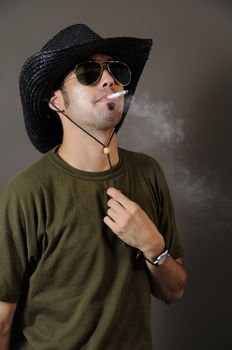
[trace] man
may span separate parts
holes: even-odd
[[[182,298],[186,275],[181,259],[183,252],[177,233],[172,204],[163,172],[155,160],[145,155],[123,150],[117,147],[116,133],[122,124],[151,48],[151,40],[132,38],[102,38],[84,25],[77,24],[69,27],[60,32],[45,45],[42,50],[29,58],[23,66],[20,76],[20,89],[26,128],[33,145],[46,156],[22,171],[2,189],[0,203],[0,328],[0,349],[60,350],[96,349],[151,349],[150,308],[150,293],[168,304]]]

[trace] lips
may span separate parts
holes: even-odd
[[[101,102],[113,102],[109,100],[111,99],[108,99],[108,95],[109,96],[114,92],[110,90],[106,90],[104,91],[99,91],[94,97],[93,101],[96,103]]]
[[[109,96],[113,93],[109,93],[105,94],[99,98],[98,98],[97,102],[106,102],[115,103],[115,102],[111,100],[113,99],[109,99],[108,96]]]

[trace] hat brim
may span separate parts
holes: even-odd
[[[26,129],[32,143],[41,153],[45,153],[62,142],[63,132],[61,122],[56,113],[49,108],[47,100],[50,98],[54,86],[80,61],[94,54],[99,53],[109,55],[115,59],[127,63],[131,70],[132,75],[130,84],[127,86],[128,94],[125,98],[125,106],[121,120],[115,129],[118,131],[122,124],[130,104],[131,98],[134,94],[136,87],[149,55],[152,44],[152,40],[127,37],[120,37],[116,38],[103,38],[81,45],[70,47],[66,49],[41,51],[30,57],[25,63],[20,74],[20,92],[24,115]]]

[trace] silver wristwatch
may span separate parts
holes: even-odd
[[[155,266],[161,266],[169,255],[170,255],[168,251],[169,250],[166,250],[157,257],[153,260],[148,258],[144,255],[144,258],[150,263]]]

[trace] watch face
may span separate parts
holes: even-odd
[[[164,262],[167,256],[168,255],[162,255],[164,256],[160,256],[157,262],[159,264],[157,265],[162,265]]]
[[[162,265],[166,259],[169,254],[168,255],[168,251],[165,251],[164,253],[160,255],[157,259],[157,265]]]

